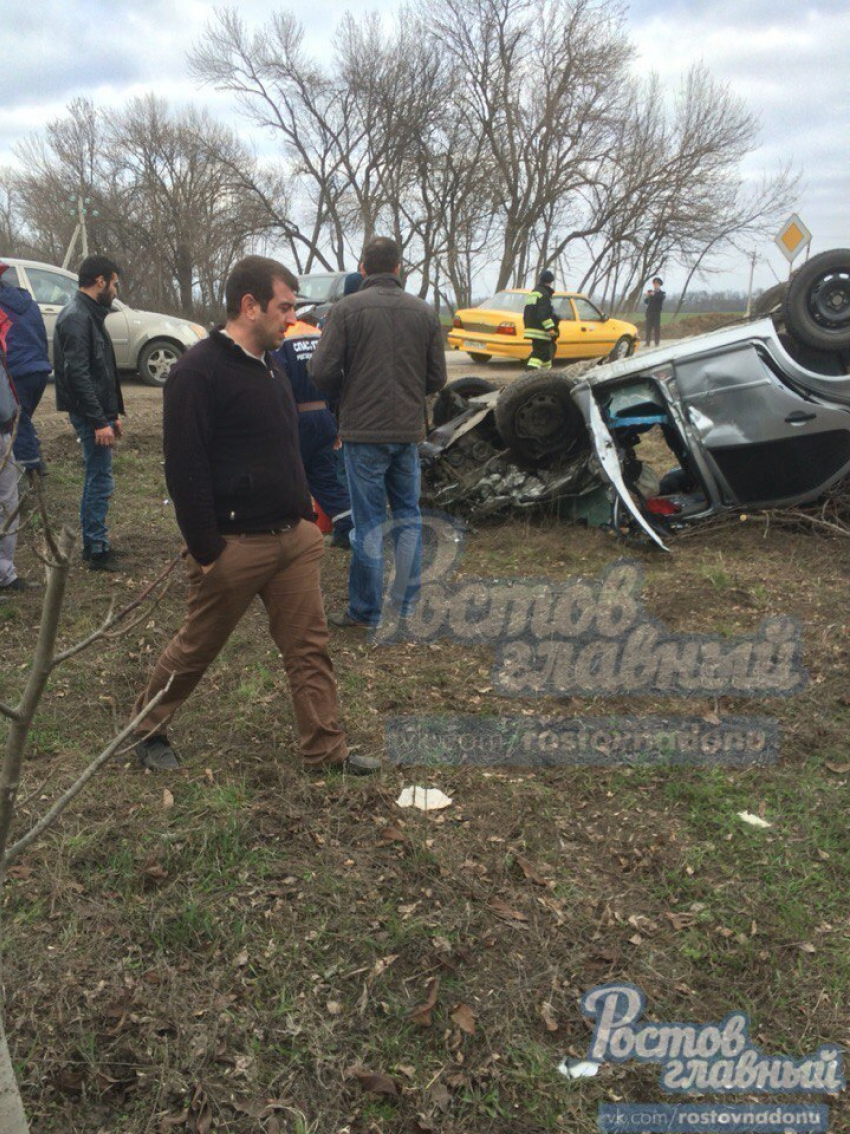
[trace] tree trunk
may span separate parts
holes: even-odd
[[[29,1127],[25,1114],[7,1042],[3,1017],[0,1011],[0,1130],[5,1134],[29,1134]]]

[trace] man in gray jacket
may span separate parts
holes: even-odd
[[[425,397],[440,390],[446,383],[445,352],[437,314],[423,301],[405,293],[399,275],[401,256],[398,244],[388,237],[374,237],[365,246],[360,267],[364,280],[359,290],[333,305],[321,339],[309,365],[310,377],[332,404],[338,402],[338,417],[352,508],[351,557],[348,611],[329,615],[331,623],[344,627],[375,628],[381,622],[383,578],[383,532],[389,503],[395,558],[395,572],[389,599],[394,616],[407,617],[417,600],[421,579],[422,535],[419,505],[420,475],[418,445],[425,435]]]

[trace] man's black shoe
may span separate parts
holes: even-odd
[[[330,540],[330,546],[338,549],[350,550],[351,546],[349,533],[334,530]]]
[[[138,742],[135,746],[135,750],[142,767],[156,771],[164,771],[177,769],[181,766],[165,735],[154,735]]]
[[[40,585],[34,581],[19,577],[6,584],[0,585],[0,593],[4,594],[24,592],[24,591],[37,588]]]
[[[119,572],[121,569],[117,563],[115,554],[110,550],[96,553],[89,553],[87,559],[87,563],[90,570],[113,572]]]
[[[328,615],[328,622],[333,625],[340,628],[367,630],[375,629],[369,624],[353,619],[346,610],[341,612],[333,612]]]

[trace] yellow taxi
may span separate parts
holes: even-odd
[[[449,348],[467,352],[475,362],[484,363],[495,357],[525,361],[531,352],[531,341],[524,339],[523,311],[531,291],[518,289],[500,291],[477,307],[457,310],[448,338]],[[633,354],[639,342],[637,327],[631,323],[608,317],[583,295],[556,291],[552,298],[554,312],[560,321],[555,360],[576,360],[607,356],[622,358]]]

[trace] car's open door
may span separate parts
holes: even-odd
[[[633,500],[624,479],[616,445],[602,417],[589,384],[583,381],[572,390],[572,396],[578,405],[587,424],[595,453],[605,477],[609,482],[639,526],[664,552],[669,550],[658,535],[648,523]]]

